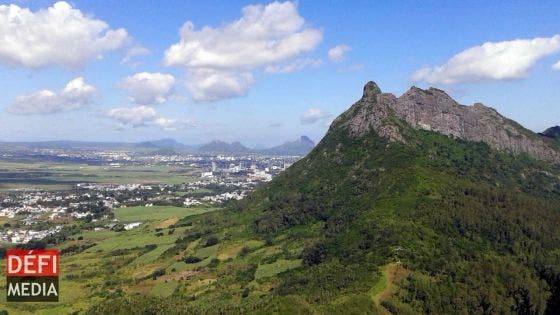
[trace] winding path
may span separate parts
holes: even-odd
[[[370,295],[373,301],[377,308],[378,313],[382,315],[389,315],[391,314],[386,308],[381,305],[381,302],[388,299],[397,292],[398,288],[397,283],[408,276],[409,271],[401,265],[396,263],[391,263],[382,267],[381,270],[382,275],[378,282],[370,289]]]

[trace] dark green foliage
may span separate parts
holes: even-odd
[[[91,247],[95,246],[97,244],[95,243],[90,243],[86,244],[77,244],[71,245],[60,250],[60,253],[61,255],[68,254],[72,253],[73,254],[82,252]]]
[[[247,283],[253,281],[255,278],[255,273],[257,269],[258,266],[255,264],[248,264],[250,265],[246,265],[240,266],[236,273],[236,280],[241,283]]]
[[[304,249],[302,255],[303,263],[308,266],[311,266],[319,264],[325,260],[327,255],[327,250],[325,244],[322,242],[318,242],[309,247]]]
[[[241,248],[238,254],[240,257],[244,257],[245,256],[249,253],[250,253],[250,248],[249,248],[245,246]]]
[[[218,238],[214,236],[210,236],[206,241],[205,243],[205,247],[207,247],[215,245],[219,243],[219,242]]]
[[[166,272],[165,269],[159,269],[155,271],[151,274],[151,276],[152,280],[156,280],[157,278],[162,276],[165,275]]]
[[[377,279],[376,266],[367,264],[359,264],[345,265],[336,261],[332,261],[304,269],[299,269],[289,273],[284,273],[280,276],[282,281],[276,292],[281,295],[300,294],[306,296],[308,300],[318,304],[328,304],[339,296],[350,294],[367,294],[371,284],[376,282]]]
[[[44,249],[46,248],[48,243],[44,240],[33,240],[35,239],[31,240],[28,243],[17,246],[18,248],[27,249]]]
[[[372,264],[371,273],[375,274],[376,266],[398,259],[410,269],[417,271],[403,286],[394,305],[407,305],[407,309],[422,313],[489,312],[543,313],[558,308],[557,288],[560,259],[551,254],[560,250],[560,196],[559,168],[524,156],[515,156],[497,152],[486,145],[453,139],[429,131],[407,130],[409,144],[390,143],[373,133],[358,139],[349,138],[344,131],[335,129],[331,131],[308,157],[298,162],[253,196],[247,207],[260,209],[261,213],[254,222],[255,231],[266,234],[289,233],[299,225],[310,226],[322,221],[321,241],[305,248],[301,256],[307,268],[283,274],[278,293],[329,292],[334,296],[341,294],[340,288],[328,288],[333,279],[324,279],[314,271],[331,266],[334,260],[339,268],[356,264]],[[365,284],[364,278],[354,278],[356,270],[332,272],[349,276],[337,281],[351,285]],[[543,259],[556,268],[544,270],[537,262]]]
[[[200,257],[192,256],[188,256],[184,259],[185,263],[190,264],[196,263],[201,261],[202,259],[198,258]]]

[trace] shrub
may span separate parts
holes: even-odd
[[[188,256],[184,259],[185,263],[190,264],[196,263],[201,261],[202,260],[198,257],[194,256]]]
[[[212,246],[218,244],[219,241],[217,237],[213,236],[211,236],[206,240],[205,247],[207,247]]]
[[[310,266],[317,265],[321,263],[326,259],[327,255],[326,246],[322,241],[304,249],[302,253],[302,257],[304,265]]]
[[[166,272],[165,269],[159,269],[155,271],[154,271],[151,276],[152,276],[152,280],[156,280],[157,278],[162,276],[165,275]]]
[[[247,255],[250,251],[251,250],[247,247],[245,246],[241,248],[238,255],[240,256],[238,257],[243,257]]]

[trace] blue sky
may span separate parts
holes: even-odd
[[[560,8],[559,2],[445,1],[323,1],[302,1],[295,2],[211,1],[77,1],[56,4],[52,1],[19,1],[4,3],[0,10],[0,141],[66,140],[138,141],[170,137],[185,143],[200,143],[215,139],[256,144],[274,145],[304,134],[319,141],[332,120],[359,98],[364,83],[374,79],[384,91],[400,95],[412,85],[441,87],[464,105],[481,101],[536,132],[560,123],[560,65],[553,67],[560,59]]]

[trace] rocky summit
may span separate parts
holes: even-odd
[[[556,139],[560,139],[560,126],[555,126],[549,128],[542,133],[540,134],[546,137]]]
[[[479,103],[469,106],[459,104],[444,91],[433,87],[426,90],[417,87],[413,87],[399,97],[389,93],[383,93],[376,83],[370,81],[365,85],[362,98],[332,123],[331,129],[343,126],[355,137],[360,137],[373,129],[380,135],[394,141],[407,142],[405,129],[410,126],[416,129],[432,130],[445,135],[470,141],[483,142],[495,149],[515,154],[525,153],[534,158],[550,162],[560,163],[560,156],[558,144],[553,142],[550,138],[534,133],[515,122],[503,116],[494,109]]]

